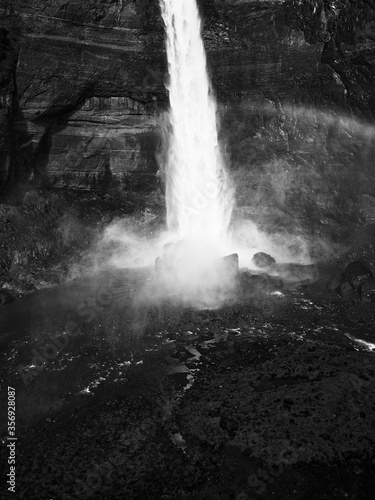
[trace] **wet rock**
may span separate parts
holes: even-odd
[[[9,292],[5,289],[0,289],[0,306],[6,305],[12,301],[12,297]]]
[[[274,277],[266,275],[265,278],[267,282],[269,291],[271,292],[272,291],[282,290],[284,287],[284,283],[282,279],[277,277]]]
[[[242,285],[245,286],[249,284],[250,284],[251,277],[254,275],[249,271],[247,270],[241,270],[239,277],[239,280]]]
[[[288,280],[295,280],[312,279],[317,273],[317,269],[315,265],[311,264],[312,265],[307,265],[291,263],[286,263],[282,264],[276,264],[273,269],[278,272],[281,276]]]
[[[343,276],[343,282],[348,282],[356,291],[363,282],[367,279],[372,278],[372,272],[362,261],[358,260],[350,263],[345,269]]]
[[[176,253],[177,245],[174,243],[169,243],[164,245],[162,255],[161,257],[157,257],[155,261],[155,267],[156,271],[163,272],[168,271],[172,271],[175,264],[176,258]]]
[[[240,287],[243,295],[251,297],[259,293],[269,293],[282,290],[284,287],[284,282],[279,278],[270,276],[265,273],[261,274],[253,274],[248,271],[242,271],[239,278]]]
[[[155,270],[158,272],[162,272],[162,271],[164,268],[162,259],[159,257],[158,256],[155,260]]]
[[[229,274],[234,274],[238,273],[239,269],[239,261],[238,254],[234,254],[233,254],[223,257],[222,262],[224,267],[224,271],[231,273]]]
[[[257,267],[262,269],[266,269],[271,268],[276,264],[276,260],[273,257],[266,253],[262,252],[258,252],[253,256],[252,261],[252,263]]]
[[[363,301],[370,302],[375,302],[375,281],[373,278],[369,278],[365,280],[364,280],[361,287],[361,296]]]

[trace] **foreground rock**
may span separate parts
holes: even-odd
[[[259,295],[269,294],[275,291],[279,291],[284,288],[284,284],[283,280],[278,277],[269,276],[269,275],[265,273],[261,274],[254,274],[246,270],[240,272],[239,281],[243,296],[247,296],[252,299]]]
[[[17,456],[19,500],[45,500],[67,498],[170,500],[244,499],[313,500],[371,499],[375,486],[374,464],[375,430],[374,353],[357,339],[375,343],[375,310],[370,303],[359,307],[318,296],[306,300],[306,296],[294,294],[279,298],[272,314],[265,317],[254,311],[252,300],[217,310],[193,310],[170,305],[147,317],[147,333],[141,338],[130,338],[131,314],[128,303],[122,299],[87,323],[82,317],[82,332],[67,345],[24,385],[19,372],[14,372],[12,384],[16,389],[19,411]],[[20,363],[25,364],[32,356],[32,348],[41,353],[55,331],[38,326],[38,344],[33,335],[18,336],[4,353],[1,376],[5,378]]]
[[[225,273],[229,273],[231,275],[235,275],[238,273],[239,269],[239,255],[234,253],[224,257],[222,260],[221,264],[223,268],[223,272]]]
[[[358,290],[363,282],[368,279],[372,277],[372,273],[370,269],[362,262],[359,260],[349,264],[346,268],[343,274],[343,281],[347,282],[356,290]]]
[[[352,300],[353,302],[360,300],[361,297],[364,302],[372,302],[375,298],[375,281],[369,265],[362,260],[358,260],[349,263],[345,268],[343,273],[336,272],[335,274],[331,276],[327,283],[327,289],[331,291],[337,291],[343,298]]]
[[[252,259],[252,263],[258,268],[263,269],[268,269],[272,268],[276,264],[276,260],[270,255],[266,253],[262,252],[258,252],[256,253],[255,253]]]

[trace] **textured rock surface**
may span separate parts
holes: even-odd
[[[358,289],[365,280],[369,278],[372,278],[372,274],[370,270],[367,265],[360,261],[356,261],[349,264],[346,268],[343,275],[343,279],[349,283],[354,287],[352,288]]]
[[[258,252],[256,253],[255,253],[252,259],[252,262],[256,267],[261,268],[270,268],[276,264],[276,260],[270,255],[263,252]]]
[[[37,185],[102,190],[114,183],[129,190],[141,187],[146,190],[154,188],[156,167],[155,107],[161,94],[165,98],[163,79],[164,72],[163,39],[160,32],[155,41],[152,33],[147,34],[149,24],[153,23],[154,6],[148,6],[148,2],[109,1],[91,2],[11,2],[8,7],[2,5],[2,52],[5,59],[3,74],[4,103],[3,112],[7,119],[3,124],[3,164],[1,169],[3,185],[11,175],[23,182],[34,181]],[[154,27],[160,30],[160,19]]]
[[[221,2],[212,2],[216,9],[222,8],[229,39],[225,47],[209,53],[218,95],[224,88],[224,81],[230,81],[231,86],[227,88],[233,101],[223,109],[222,136],[230,159],[237,190],[239,216],[249,218],[269,232],[302,233],[308,228],[315,241],[320,239],[341,242],[350,239],[359,227],[367,227],[374,222],[375,191],[374,168],[375,129],[374,124],[374,6],[371,2],[321,1],[259,2],[245,1]]]
[[[88,288],[85,279],[61,290],[56,307],[56,295],[45,294],[43,302],[36,297],[3,308],[6,315],[14,310],[19,318],[27,305],[31,310],[24,334],[18,329],[1,352],[0,375],[12,377],[19,407],[17,425],[19,440],[17,455],[19,473],[17,498],[29,500],[48,500],[52,498],[203,500],[213,499],[314,500],[370,499],[374,490],[375,410],[374,371],[375,311],[372,303],[349,303],[313,289],[313,283],[302,295],[286,290],[284,296],[272,296],[274,310],[263,315],[249,298],[216,310],[194,310],[180,307],[172,301],[155,308],[151,302],[142,313],[143,327],[139,332],[139,317],[125,297],[125,289],[145,286],[139,272],[116,274],[120,286],[110,301],[94,313],[81,317],[79,333],[61,345],[43,364],[34,358],[35,353],[46,357],[47,346],[61,338],[64,325],[78,305],[79,311],[86,305],[80,290]],[[100,302],[96,290],[107,290],[113,274],[91,285],[87,300],[89,311]]]

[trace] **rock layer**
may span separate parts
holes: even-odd
[[[24,2],[20,1],[3,8],[3,52],[6,56],[3,86],[8,93],[6,97],[8,122],[4,125],[2,154],[6,157],[1,170],[3,185],[7,180],[7,174],[10,169],[22,183],[33,181],[42,186],[90,189],[105,189],[111,181],[132,187],[141,183],[149,191],[155,172],[155,110],[160,99],[165,101],[163,78],[165,70],[161,21],[155,33],[147,34],[148,24],[152,22],[154,8],[147,11],[147,2],[48,2]],[[6,144],[7,134],[13,136],[13,145]],[[134,181],[133,171],[137,169],[139,174]]]

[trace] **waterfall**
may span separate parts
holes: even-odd
[[[167,85],[170,103],[169,118],[171,132],[168,141],[168,155],[165,167],[166,183],[166,203],[168,228],[178,239],[205,249],[212,248],[219,255],[223,255],[233,204],[233,196],[218,140],[216,103],[208,76],[206,58],[201,32],[201,23],[196,0],[160,0],[162,15],[165,24],[166,36],[166,44],[169,72],[169,81]]]

